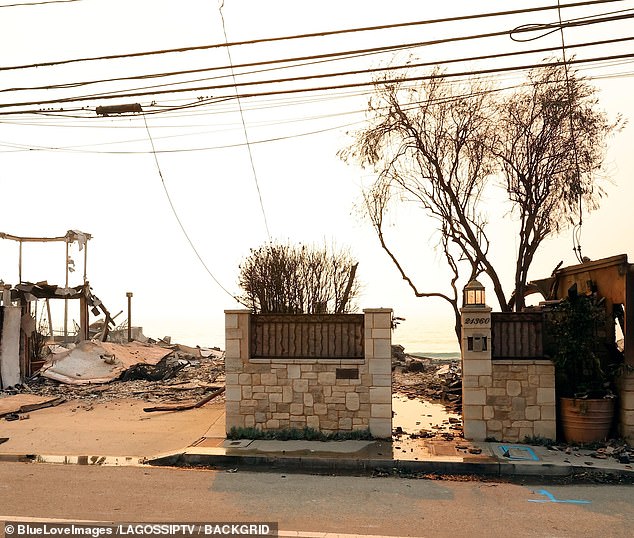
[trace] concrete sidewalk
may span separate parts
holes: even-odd
[[[392,441],[305,441],[225,440],[225,418],[224,401],[211,402],[200,408],[185,411],[148,413],[143,411],[147,404],[138,400],[115,400],[107,402],[89,403],[74,400],[55,407],[30,412],[27,420],[8,421],[0,420],[0,438],[8,438],[0,446],[0,461],[25,461],[106,465],[138,465],[201,466],[231,470],[248,468],[291,472],[380,473],[406,472],[498,476],[568,476],[597,473],[622,476],[634,479],[633,465],[619,463],[615,458],[596,459],[594,451],[581,449],[567,453],[540,446],[503,443],[473,443],[460,439],[449,441],[430,439],[396,439]]]

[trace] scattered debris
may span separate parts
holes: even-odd
[[[192,409],[201,407],[205,404],[224,392],[226,387],[220,387],[215,390],[210,394],[204,398],[197,402],[192,404],[185,404],[170,406],[159,406],[147,408],[143,408],[144,412],[169,411],[179,411]]]
[[[16,394],[0,398],[0,417],[15,415],[19,418],[19,414],[23,413],[27,413],[35,410],[58,405],[64,401],[64,398],[54,397],[48,397],[29,394]]]

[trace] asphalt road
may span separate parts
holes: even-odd
[[[277,521],[281,531],[299,531],[301,536],[314,536],[316,532],[374,535],[436,537],[631,537],[634,532],[634,487],[610,485],[529,486],[475,481],[447,481],[397,478],[342,477],[271,473],[235,472],[166,468],[74,466],[9,463],[0,463],[0,521],[16,518],[44,518],[122,522],[172,522]]]

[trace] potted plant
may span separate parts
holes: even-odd
[[[607,344],[608,318],[602,301],[593,296],[581,296],[576,294],[574,287],[568,297],[556,305],[547,315],[550,353],[555,365],[556,391],[559,397],[559,409],[563,432],[566,442],[594,442],[606,439],[609,434],[613,421],[615,404],[614,378],[615,370]]]

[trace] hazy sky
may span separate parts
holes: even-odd
[[[195,51],[0,71],[0,173],[2,209],[0,231],[21,236],[58,236],[73,228],[91,233],[87,274],[94,291],[114,314],[126,307],[125,291],[133,291],[133,323],[155,338],[166,334],[183,343],[224,346],[223,310],[240,306],[211,279],[188,244],[167,202],[142,116],[97,118],[95,106],[119,103],[142,104],[165,183],[182,223],[209,269],[228,291],[237,293],[238,265],[251,249],[268,240],[230,74],[226,68],[169,78],[149,78],[85,85],[75,83],[229,65],[225,47]],[[440,300],[415,299],[381,249],[370,227],[355,210],[362,187],[372,179],[371,173],[342,162],[335,153],[353,140],[348,133],[362,127],[371,87],[244,98],[242,104],[257,178],[272,239],[309,243],[326,241],[349,247],[360,262],[358,276],[364,288],[359,307],[392,307],[397,315],[407,318],[393,336],[410,350],[456,350],[450,309]],[[14,8],[0,0],[0,68],[73,59],[224,43],[224,38],[217,1],[193,0],[83,0]],[[315,63],[304,61],[237,69],[239,83],[402,65],[409,60],[429,62],[561,45],[558,31],[523,44],[511,39],[509,32],[520,25],[557,22],[556,10],[511,16],[231,47],[233,64],[293,58],[493,32],[506,35]],[[470,1],[434,2],[351,0],[318,2],[225,0],[223,10],[229,42],[415,21],[556,4],[552,1]],[[634,201],[632,131],[628,126],[611,141],[606,163],[607,196],[598,212],[585,217],[581,242],[584,254],[594,259],[634,251],[632,205]],[[421,289],[446,291],[446,273],[432,225],[412,206],[391,215],[388,239]],[[619,113],[634,120],[631,59],[580,65],[580,73],[593,79],[600,92],[601,105],[613,118]],[[507,208],[490,199],[494,257],[509,295],[511,291],[515,248],[515,222]],[[24,280],[64,283],[64,245],[24,245]],[[530,278],[547,277],[558,262],[575,263],[570,230],[544,245],[531,269]],[[633,36],[633,19],[566,29],[566,44]],[[354,83],[371,79],[363,74],[241,87],[242,94]],[[619,11],[620,15],[634,13],[634,1],[628,0],[563,11],[564,20]],[[537,63],[548,54],[447,65],[448,72]],[[0,278],[12,284],[17,282],[17,244],[0,240]],[[573,50],[579,59],[633,53],[632,41]],[[102,102],[97,94],[217,86],[229,86],[188,93],[135,96]],[[525,73],[511,72],[492,77],[494,83],[504,87],[520,83]],[[45,100],[84,96],[88,99],[72,103],[38,105]],[[72,255],[79,266],[70,283],[79,284],[83,267],[75,244]],[[64,84],[63,88],[27,89]],[[6,114],[15,110],[40,113]]]

